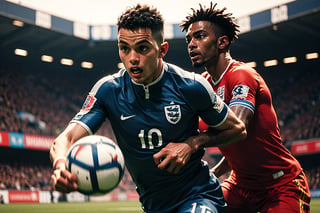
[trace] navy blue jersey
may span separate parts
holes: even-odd
[[[205,150],[200,150],[192,155],[191,158],[178,174],[173,174],[159,169],[153,160],[153,155],[159,151],[170,142],[181,142],[191,136],[198,134],[198,120],[199,116],[210,126],[220,126],[228,116],[228,109],[221,99],[217,97],[207,80],[198,74],[185,71],[178,67],[171,64],[164,63],[164,67],[160,77],[155,81],[147,85],[138,84],[132,81],[124,68],[116,73],[100,79],[91,90],[80,112],[70,122],[76,122],[83,126],[91,134],[97,131],[107,117],[109,119],[119,145],[125,157],[126,167],[130,173],[136,185],[143,206],[149,210],[165,212],[166,209],[171,209],[185,201],[189,196],[207,188],[210,181],[208,166],[201,159]]]

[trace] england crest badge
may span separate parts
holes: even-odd
[[[164,109],[167,121],[172,124],[176,124],[180,121],[181,117],[181,112],[180,105],[174,104],[176,105],[173,105],[165,106]]]

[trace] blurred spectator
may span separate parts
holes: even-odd
[[[0,204],[4,204],[4,198],[2,194],[0,194]]]
[[[305,172],[308,180],[309,186],[311,190],[318,189],[320,189],[320,167],[318,166],[311,169],[305,171],[307,172]]]
[[[23,161],[17,162],[18,161],[6,163],[0,161],[0,190],[41,190],[48,191],[52,190],[50,183],[51,169],[53,169],[49,166],[39,166],[35,164],[24,164]],[[119,185],[115,190],[115,192],[135,192],[135,185],[126,169],[124,175]]]

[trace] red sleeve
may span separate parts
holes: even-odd
[[[255,102],[255,98],[257,93],[259,89],[259,77],[257,73],[252,69],[244,65],[237,68],[230,71],[229,75],[224,76],[228,78],[226,79],[228,87],[228,91],[232,91],[229,94],[229,100],[226,100],[230,107],[232,106],[239,105],[246,107],[254,111]]]
[[[203,132],[208,129],[209,126],[200,118],[199,119],[199,123],[198,127],[200,132]]]

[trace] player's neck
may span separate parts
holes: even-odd
[[[211,76],[212,76],[213,81],[218,81],[223,73],[224,73],[229,66],[229,65],[232,60],[232,58],[229,53],[224,53],[226,54],[220,54],[217,61],[210,66],[206,66],[206,69]]]

